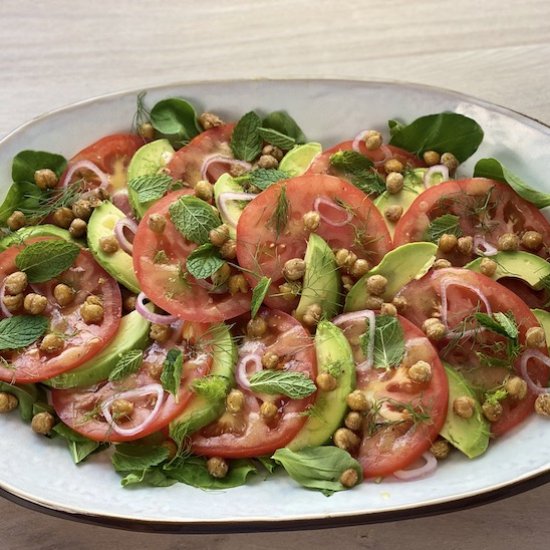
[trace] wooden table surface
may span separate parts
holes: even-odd
[[[394,79],[446,87],[501,104],[550,124],[550,2],[546,0],[494,0],[457,2],[449,0],[387,0],[383,2],[351,0],[272,0],[238,1],[222,0],[149,2],[138,0],[48,0],[0,0],[0,136],[45,111],[98,94],[177,81],[261,77],[332,77]],[[363,548],[423,548],[444,546],[449,550],[528,548],[547,548],[550,532],[550,484],[520,495],[481,507],[423,519],[308,532],[261,534],[184,536],[131,533],[75,523],[30,511],[5,501],[0,501],[0,549],[13,550],[95,549],[105,547],[124,549],[249,548],[316,548],[337,545],[348,550]]]

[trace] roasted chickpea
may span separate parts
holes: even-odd
[[[455,414],[461,418],[468,419],[472,417],[475,411],[475,400],[468,396],[460,396],[455,398],[453,402],[453,410]]]
[[[535,412],[541,416],[550,417],[550,394],[541,394],[536,397],[535,403]]]
[[[432,370],[431,366],[427,361],[419,360],[411,366],[408,370],[408,375],[410,379],[416,382],[423,383],[430,381],[432,377]]]
[[[15,295],[4,295],[3,300],[4,305],[10,313],[15,313],[23,307],[24,297],[24,293],[20,293]]]
[[[227,396],[226,401],[226,410],[231,413],[235,414],[239,412],[243,409],[245,403],[245,399],[244,395],[242,391],[237,389],[232,389]]]
[[[302,320],[304,325],[311,328],[316,326],[320,320],[322,313],[322,307],[318,304],[311,304],[306,310],[303,316]]]
[[[283,269],[283,275],[287,281],[296,281],[302,279],[305,273],[306,268],[306,264],[304,260],[300,258],[294,258],[285,262]]]
[[[403,207],[400,205],[392,205],[384,210],[384,215],[388,221],[395,223],[399,221],[403,214]]]
[[[238,275],[233,275],[229,277],[228,282],[228,288],[231,295],[234,295],[238,293],[245,293],[249,291],[249,286],[244,275],[240,274],[236,274]]]
[[[386,178],[386,188],[389,194],[395,194],[400,193],[403,188],[404,178],[402,174],[398,172],[390,172]]]
[[[26,288],[28,284],[28,279],[26,273],[21,271],[17,271],[7,276],[4,280],[4,289],[6,294],[12,295],[16,295],[22,293]]]
[[[262,317],[256,316],[247,323],[247,333],[249,337],[255,338],[259,338],[263,336],[267,331],[268,327],[266,321]]]
[[[72,288],[65,284],[60,283],[55,286],[53,291],[54,297],[60,306],[64,307],[72,303],[75,296],[75,292]]]
[[[53,223],[59,227],[66,229],[68,229],[75,217],[71,209],[67,207],[61,207],[53,213],[52,218]]]
[[[167,221],[164,215],[158,213],[154,213],[149,216],[148,221],[148,226],[153,232],[158,234],[162,234],[165,230]]]
[[[139,136],[146,140],[153,140],[155,136],[155,131],[153,125],[149,122],[145,122],[141,124],[140,124],[137,130]]]
[[[397,309],[395,305],[391,303],[383,303],[381,307],[380,308],[380,314],[383,315],[396,316],[397,314]]]
[[[51,413],[44,411],[45,412],[40,412],[33,416],[31,423],[31,427],[34,432],[38,434],[44,435],[48,435],[51,431],[55,423],[55,419]]]
[[[282,150],[280,148],[270,144],[263,146],[262,153],[264,155],[270,155],[274,157],[279,161],[283,158],[284,154]]]
[[[107,254],[113,254],[119,250],[119,244],[117,238],[113,235],[108,235],[100,238],[99,244],[101,251]]]
[[[543,242],[543,238],[540,232],[534,231],[528,231],[523,234],[521,241],[521,245],[529,250],[538,251],[542,246]]]
[[[268,351],[263,354],[261,361],[263,367],[270,370],[277,369],[280,359],[280,358],[275,352]]]
[[[375,296],[381,296],[386,290],[388,281],[387,278],[381,275],[372,275],[367,279],[366,286],[368,293],[369,293]]]
[[[308,211],[303,215],[303,219],[304,227],[308,230],[313,232],[317,230],[320,224],[320,216],[318,212],[314,211]]]
[[[472,254],[473,248],[473,238],[470,236],[466,236],[458,238],[457,245],[458,250],[461,254],[468,255]]]
[[[213,477],[217,479],[221,479],[227,476],[229,468],[228,464],[224,458],[218,457],[212,457],[207,460],[207,470],[209,474]]]
[[[526,346],[529,348],[538,348],[546,346],[546,339],[544,329],[540,327],[532,327],[527,330],[526,335]]]
[[[319,374],[316,378],[316,384],[319,389],[326,392],[332,391],[338,387],[338,380],[328,372],[324,372]]]
[[[198,121],[204,130],[206,130],[223,125],[223,120],[215,114],[208,112],[204,112],[198,117]]]
[[[512,376],[506,380],[504,387],[509,396],[513,399],[518,400],[524,399],[526,397],[528,390],[527,382],[518,376]]]
[[[87,224],[84,220],[79,218],[75,218],[71,223],[69,227],[69,232],[72,237],[77,239],[85,236],[87,231]]]
[[[55,188],[58,183],[58,178],[54,171],[50,169],[41,169],[34,172],[34,180],[36,184],[39,188],[43,190]]]
[[[231,275],[231,270],[230,266],[225,262],[211,277],[212,283],[217,287],[221,286],[226,283]]]
[[[85,221],[89,219],[93,210],[92,206],[89,200],[83,199],[79,199],[73,203],[72,207],[72,211],[75,217],[75,218],[79,218]]]
[[[350,275],[355,278],[358,279],[369,272],[370,266],[367,260],[363,259],[357,259],[352,266],[349,271]]]
[[[24,297],[24,302],[23,307],[26,312],[32,315],[39,315],[43,313],[48,305],[48,301],[46,297],[36,293],[30,293]]]
[[[448,268],[452,266],[451,262],[448,260],[441,258],[442,259],[437,259],[432,266],[434,270]]]
[[[104,315],[104,308],[97,296],[89,296],[86,300],[80,307],[80,314],[82,318],[86,324],[98,324],[102,322]]]
[[[444,234],[439,238],[438,245],[439,250],[443,253],[449,253],[453,251],[458,244],[458,240],[456,236],[452,234]]]
[[[209,232],[209,239],[212,244],[217,247],[222,247],[230,237],[230,231],[228,225],[223,224],[213,229]]]
[[[344,423],[346,427],[353,431],[358,431],[361,429],[363,422],[363,416],[359,412],[353,411],[347,414],[345,418]]]
[[[6,392],[0,392],[0,413],[7,413],[12,411],[16,409],[18,405],[18,400],[16,396],[10,393]]]
[[[160,324],[156,323],[152,323],[150,327],[149,337],[153,340],[160,343],[165,343],[169,339],[172,334],[172,328],[168,325]]]
[[[342,449],[347,451],[351,451],[355,449],[359,446],[360,442],[360,438],[352,431],[347,428],[340,428],[336,430],[333,436],[333,441],[336,446]]]
[[[503,412],[503,408],[500,402],[496,401],[497,402],[485,401],[482,405],[482,410],[485,417],[491,422],[495,422],[502,416]]]
[[[449,152],[444,152],[441,156],[440,162],[449,169],[449,172],[452,173],[456,170],[459,164],[458,160],[453,154]]]
[[[339,480],[342,485],[347,488],[351,488],[355,486],[359,481],[359,475],[355,469],[349,468],[344,471],[341,475]]]
[[[449,443],[445,440],[440,438],[435,441],[430,448],[430,451],[435,458],[439,460],[442,460],[448,457],[451,449]]]
[[[505,233],[498,238],[497,248],[502,251],[518,251],[520,244],[520,240],[519,236],[514,233]]]
[[[367,150],[374,150],[379,149],[383,142],[383,139],[381,133],[377,131],[373,130],[369,130],[364,136],[364,140],[365,146]]]
[[[64,347],[64,341],[62,337],[53,333],[51,333],[44,336],[40,345],[40,351],[51,355],[60,353]]]
[[[228,239],[220,248],[220,253],[222,257],[228,260],[235,259],[237,254],[237,242],[233,239]]]
[[[336,251],[335,257],[337,266],[341,268],[346,270],[350,269],[357,260],[356,254],[346,249],[340,249]]]
[[[445,326],[439,319],[435,318],[428,318],[423,324],[422,328],[425,333],[430,340],[434,341],[438,341],[442,339],[446,334],[446,330]]]
[[[384,164],[384,169],[387,174],[394,172],[401,173],[404,171],[404,166],[399,160],[395,159],[389,159],[391,160],[387,160]]]
[[[372,408],[372,404],[363,391],[359,390],[355,390],[346,396],[346,401],[347,405],[352,411],[363,412],[370,410]]]
[[[129,419],[132,415],[134,411],[134,405],[132,402],[125,399],[116,399],[111,406],[111,413],[115,419]]]
[[[259,159],[257,165],[258,163],[258,167],[266,169],[272,169],[277,168],[279,164],[278,160],[274,157],[275,156],[262,154]]]
[[[441,158],[440,154],[435,151],[431,150],[423,152],[423,159],[425,163],[429,166],[433,166],[439,164]]]
[[[260,415],[263,420],[267,422],[271,421],[277,416],[278,412],[278,408],[275,404],[270,401],[264,401],[260,407]]]
[[[9,229],[13,231],[20,229],[26,225],[26,218],[24,214],[20,211],[14,211],[7,219],[6,223]]]
[[[497,263],[489,258],[483,258],[480,264],[480,272],[485,275],[489,277],[491,277],[495,274],[497,267]]]

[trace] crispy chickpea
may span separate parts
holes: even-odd
[[[526,335],[526,346],[529,348],[538,348],[546,346],[546,341],[544,329],[540,327],[532,327],[527,330]]]
[[[6,392],[0,392],[0,413],[7,413],[12,411],[16,409],[18,405],[18,400],[16,396],[10,393]]]
[[[536,397],[534,408],[535,406],[535,411],[538,415],[543,416],[550,417],[550,394],[541,394]]]
[[[352,411],[363,412],[370,410],[372,404],[363,391],[359,390],[355,390],[346,396],[346,401],[347,405]]]
[[[13,313],[19,310],[23,307],[24,297],[23,292],[15,295],[4,295],[3,299],[3,303],[6,308],[9,312]]]
[[[408,375],[410,379],[416,382],[423,383],[430,381],[432,377],[432,370],[431,366],[427,361],[419,360],[411,366],[408,370]]]
[[[387,220],[391,222],[395,223],[399,221],[403,214],[403,207],[400,205],[392,205],[384,210],[384,215]]]
[[[482,410],[484,415],[489,422],[495,422],[502,416],[503,412],[503,408],[500,402],[485,401],[482,405]]]
[[[340,428],[333,434],[333,441],[336,446],[344,450],[349,451],[354,449],[358,447],[360,443],[360,438],[352,431],[346,428]]]
[[[320,216],[318,212],[314,211],[309,211],[304,214],[302,218],[305,229],[313,232],[317,230],[320,224]]]
[[[206,130],[223,125],[223,120],[215,114],[208,112],[204,112],[198,117],[198,121],[204,130]]]
[[[136,303],[137,301],[137,296],[132,294],[133,295],[126,296],[124,299],[123,303],[124,311],[126,312],[130,312],[135,310]]]
[[[238,293],[247,293],[249,290],[249,286],[247,281],[243,274],[236,274],[238,275],[233,275],[229,277],[228,282],[228,288],[231,295],[234,295]]]
[[[263,336],[267,331],[267,323],[262,317],[256,316],[247,323],[247,333],[249,337],[255,338],[259,338]]]
[[[363,416],[359,412],[353,411],[347,414],[345,418],[344,423],[346,427],[353,431],[358,431],[361,429],[363,422]]]
[[[328,372],[324,372],[319,374],[316,378],[316,384],[319,389],[323,391],[328,392],[332,391],[338,387],[338,380]]]
[[[314,303],[307,307],[306,311],[303,316],[303,324],[310,328],[315,327],[321,319],[322,311],[320,304]]]
[[[434,270],[448,268],[452,266],[451,262],[448,260],[441,258],[442,259],[437,259],[432,266]]]
[[[512,376],[506,380],[504,388],[510,397],[515,400],[520,400],[525,398],[527,394],[528,388],[527,384],[525,380],[518,376]]]
[[[344,470],[341,475],[339,480],[342,485],[347,488],[351,488],[355,486],[359,481],[359,476],[356,470],[352,468]]]
[[[538,251],[541,247],[543,243],[543,238],[540,232],[534,231],[528,231],[523,234],[521,241],[521,245],[529,250]]]
[[[461,254],[468,255],[472,253],[473,249],[473,238],[470,236],[465,236],[463,237],[459,237],[457,242],[457,246],[458,250]]]
[[[280,357],[274,352],[269,351],[264,353],[261,360],[262,366],[266,369],[272,370],[277,368],[279,363]]]
[[[212,244],[217,247],[221,247],[228,240],[230,236],[230,231],[228,225],[223,224],[209,231],[209,239]]]
[[[217,479],[221,479],[227,476],[229,468],[228,464],[224,458],[218,457],[210,457],[207,461],[207,470],[210,475],[211,476]]]
[[[449,169],[449,172],[452,173],[455,171],[459,164],[458,160],[453,154],[449,152],[446,152],[441,155],[440,162]]]
[[[449,253],[453,251],[458,244],[458,240],[456,236],[452,234],[443,234],[439,239],[438,243],[438,247],[441,252],[445,253]]]
[[[48,305],[48,301],[46,297],[42,295],[35,293],[30,293],[24,297],[24,302],[23,307],[26,312],[32,315],[39,315],[43,313]]]
[[[290,283],[286,282],[278,286],[279,292],[282,298],[288,301],[293,301],[299,293],[301,289],[301,285],[294,283]]]
[[[371,294],[375,296],[381,296],[386,290],[388,281],[387,278],[381,275],[373,275],[367,279],[366,285],[367,291]]]
[[[70,227],[71,222],[73,221],[75,217],[71,209],[67,207],[61,207],[54,212],[52,218],[53,223],[59,227],[66,229]]]
[[[41,169],[34,172],[34,180],[36,184],[40,189],[45,190],[54,188],[58,183],[58,178],[54,171],[50,169],[44,168],[46,169]]]
[[[514,233],[505,233],[498,238],[497,248],[502,251],[517,251],[520,245],[520,241],[519,236]]]
[[[15,231],[25,226],[26,224],[26,218],[24,214],[20,211],[14,211],[8,218],[6,222],[7,225],[10,230]]]
[[[107,254],[113,254],[119,250],[119,244],[117,238],[113,235],[109,235],[101,238],[99,244],[101,251]]]
[[[157,234],[161,234],[164,232],[166,225],[166,218],[163,214],[155,213],[149,216],[148,221],[148,226],[153,232]]]
[[[72,303],[75,296],[75,292],[72,288],[65,284],[60,283],[55,286],[53,292],[54,297],[58,304],[63,307],[68,305]]]
[[[63,350],[64,346],[64,341],[62,337],[58,335],[53,333],[49,333],[44,336],[40,345],[40,351],[49,354],[58,354]]]
[[[425,163],[429,166],[433,166],[439,164],[441,158],[440,154],[435,151],[431,150],[423,152],[423,159]]]
[[[93,296],[87,298],[85,302],[80,306],[80,314],[83,320],[87,324],[98,324],[102,322],[104,315],[104,310],[103,306],[98,298]],[[97,303],[98,300],[100,303]],[[96,300],[92,299],[95,298]]]
[[[141,124],[140,124],[138,128],[137,127],[137,132],[139,136],[146,140],[153,140],[155,135],[155,131],[153,125],[149,122],[145,122]]]
[[[270,144],[267,145],[262,148],[262,154],[265,155],[270,155],[274,157],[279,161],[283,158],[284,154],[282,150],[280,148]]]
[[[146,366],[148,374],[154,379],[159,380],[162,374],[163,370],[163,364],[161,363],[150,363]]]
[[[347,270],[351,268],[355,262],[356,262],[357,258],[356,254],[346,249],[340,249],[336,251],[335,257],[337,266],[343,269]]]
[[[436,459],[441,460],[447,458],[449,454],[451,449],[449,444],[446,440],[442,439],[437,439],[430,448],[431,453]]]
[[[439,341],[444,337],[446,333],[446,329],[444,324],[438,319],[433,317],[427,319],[424,322],[422,328],[425,333],[430,340],[435,341]]]
[[[132,415],[134,411],[134,405],[132,402],[125,399],[116,399],[111,406],[111,412],[115,419],[129,419]]]
[[[231,275],[231,270],[230,266],[225,262],[211,277],[212,283],[216,286],[220,286],[226,283]]]
[[[161,343],[165,343],[170,337],[172,333],[172,329],[169,325],[165,325],[156,323],[152,323],[150,327],[149,336],[154,341]]]
[[[294,258],[286,261],[283,267],[283,275],[287,281],[296,281],[302,279],[305,273],[306,268],[306,264],[304,260],[299,258]]]
[[[361,278],[363,275],[367,274],[370,269],[370,266],[367,260],[363,259],[357,259],[352,266],[349,271],[351,276],[357,279]]]
[[[200,180],[195,184],[194,189],[196,197],[202,200],[207,202],[211,202],[213,197],[213,185],[209,182],[205,180]]]
[[[399,160],[395,159],[389,159],[391,160],[387,160],[384,164],[384,169],[387,174],[393,172],[401,173],[405,170],[403,165]]]
[[[45,412],[40,412],[33,416],[31,423],[31,427],[34,432],[38,434],[45,435],[50,433],[55,423],[55,419],[51,413],[44,411]]]
[[[90,217],[93,210],[92,206],[89,200],[83,199],[79,199],[73,203],[72,207],[72,211],[75,217],[86,221]]]
[[[77,239],[85,236],[87,231],[87,224],[84,220],[79,218],[75,218],[71,223],[69,227],[69,232],[72,237]]]
[[[395,317],[397,314],[397,309],[395,305],[391,303],[383,303],[381,307],[380,308],[380,314],[382,315],[386,315]]]
[[[259,159],[257,165],[258,163],[258,167],[266,169],[272,169],[277,168],[279,164],[278,160],[274,157],[275,156],[262,154]]]
[[[17,271],[7,276],[4,280],[4,285],[5,293],[11,295],[16,295],[22,293],[28,285],[28,279],[26,273],[21,271]]]
[[[397,311],[401,311],[405,309],[408,305],[407,299],[403,296],[395,296],[392,301],[392,304],[396,307]]]
[[[220,248],[220,253],[222,257],[228,260],[235,259],[237,254],[237,242],[233,239],[228,239]]]
[[[391,172],[387,175],[386,180],[386,187],[387,191],[391,194],[395,194],[400,193],[403,188],[404,178],[402,174],[398,172]]]
[[[495,274],[497,267],[497,263],[493,260],[489,258],[483,258],[480,264],[480,272],[485,275],[489,277],[491,277]]]
[[[384,302],[382,297],[370,295],[366,297],[365,303],[365,307],[366,309],[377,310],[381,308]]]
[[[229,173],[231,177],[235,178],[243,175],[249,171],[243,166],[239,164],[232,164],[229,169]]]
[[[354,285],[355,281],[352,277],[347,275],[343,275],[341,278],[342,284],[344,289],[349,292]]]
[[[374,130],[370,130],[365,134],[364,139],[365,146],[367,150],[374,150],[379,149],[383,142],[382,136],[380,132]]]
[[[278,408],[275,404],[270,401],[264,401],[260,407],[260,415],[263,420],[268,422],[274,419],[278,413]]]
[[[460,396],[455,398],[452,405],[454,413],[461,418],[468,419],[472,417],[474,413],[475,409],[475,403],[474,399],[468,396]]]
[[[226,398],[226,410],[232,414],[235,414],[239,412],[243,409],[245,403],[245,399],[244,395],[242,391],[237,389],[232,389],[229,393]]]

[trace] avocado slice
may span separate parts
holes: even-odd
[[[114,254],[107,254],[101,250],[100,242],[101,238],[112,235],[117,221],[126,218],[125,214],[111,203],[106,201],[97,207],[93,212],[89,220],[87,234],[89,247],[96,261],[113,277],[119,282],[134,293],[140,293],[140,287],[134,272],[132,256],[119,248]]]
[[[70,371],[56,376],[43,382],[48,386],[60,389],[79,387],[86,387],[107,379],[115,366],[121,354],[134,349],[144,349],[148,342],[148,336],[150,323],[136,311],[134,311],[122,317],[118,331],[114,339],[96,356],[82,365]]]
[[[481,407],[476,397],[475,393],[470,387],[462,375],[449,365],[444,364],[449,386],[449,400],[447,416],[445,423],[440,433],[446,440],[470,458],[474,458],[484,453],[488,447],[490,435],[490,429],[489,424],[484,418]],[[473,416],[468,419],[459,417],[453,410],[453,403],[456,398],[462,396],[467,396],[472,398],[475,403],[475,410]]]
[[[170,423],[170,434],[189,435],[216,420],[225,411],[225,396],[219,399],[213,400],[196,394],[182,414]],[[229,380],[228,390],[235,386],[234,369],[237,358],[237,349],[227,326],[223,324],[219,324],[212,329],[213,341],[213,361],[210,375],[223,377]]]
[[[535,316],[539,322],[539,323],[544,330],[549,351],[550,351],[550,313],[544,310],[538,309],[532,309],[531,311]]]
[[[216,204],[223,222],[228,225],[231,238],[236,238],[236,229],[238,221],[244,209],[249,201],[227,201],[225,209],[221,209],[219,199],[221,194],[229,192],[234,193],[241,193],[245,192],[242,186],[228,173],[224,173],[219,177],[214,186],[214,195]]]
[[[297,145],[287,152],[280,162],[278,168],[287,173],[291,177],[296,177],[305,173],[311,164],[315,157],[319,155],[322,151],[322,144],[315,142],[309,142],[301,145]]]
[[[373,275],[383,275],[388,281],[386,290],[382,297],[386,302],[391,301],[400,289],[414,279],[419,279],[424,276],[434,263],[437,250],[437,244],[425,242],[405,244],[387,253],[379,264],[358,280],[347,295],[344,308],[345,312],[362,310],[366,308],[365,302],[368,296],[367,285],[367,279]]]
[[[311,232],[308,242],[304,259],[306,266],[300,300],[296,310],[296,318],[301,319],[311,304],[319,304],[325,317],[330,318],[334,317],[340,308],[340,280],[334,254],[328,244],[317,234]]]
[[[323,373],[328,372],[337,378],[338,382],[337,388],[331,391],[318,390],[312,413],[300,431],[287,447],[294,451],[309,447],[315,447],[325,444],[342,422],[347,410],[346,396],[355,388],[355,366],[351,348],[346,338],[341,330],[329,321],[322,320],[318,325],[315,337],[315,344],[318,372]]]
[[[138,149],[132,158],[128,167],[127,177],[128,182],[137,177],[148,175],[154,175],[160,173],[164,167],[168,164],[174,153],[174,149],[167,139],[160,139],[144,145]],[[136,193],[129,187],[128,194],[131,207],[138,218],[141,218],[154,201],[142,204],[137,199]]]
[[[68,231],[52,224],[43,224],[45,225],[40,225],[24,227],[11,234],[8,235],[0,240],[0,252],[5,250],[13,245],[20,244],[27,239],[37,237],[42,237],[46,236],[57,237],[74,242],[80,245],[84,244],[82,240],[74,239]]]

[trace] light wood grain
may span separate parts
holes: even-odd
[[[370,1],[334,0],[178,1],[151,2],[127,0],[71,1],[0,0],[0,136],[45,111],[99,94],[185,80],[267,77],[323,77],[376,78],[408,81],[447,87],[507,106],[550,124],[550,4],[549,0],[474,1],[402,0]],[[428,518],[393,523],[309,532],[252,535],[175,536],[129,533],[73,523],[26,510],[5,501],[0,501],[0,548],[7,550],[94,549],[105,547],[127,549],[310,548],[335,546],[350,549],[445,547],[450,550],[548,548],[550,486],[546,486],[484,507]]]

